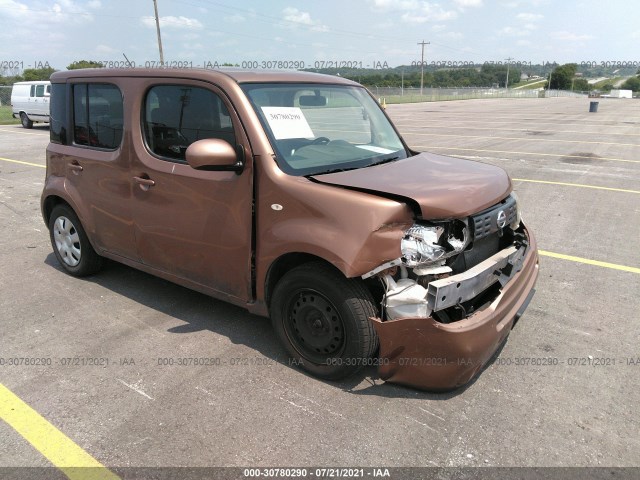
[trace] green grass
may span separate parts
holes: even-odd
[[[510,87],[513,89],[535,89],[546,86],[547,80],[545,79],[536,79],[534,80],[529,80],[515,84]]]
[[[4,106],[0,106],[0,125],[17,124],[21,123],[19,119],[12,118],[12,112],[11,107],[7,105],[2,105]]]
[[[533,89],[546,88],[548,81],[544,79],[540,80],[526,84],[525,84],[519,88],[523,90],[529,89]]]

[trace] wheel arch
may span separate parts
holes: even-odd
[[[265,302],[268,309],[270,306],[271,298],[275,287],[281,278],[292,269],[304,264],[314,262],[321,262],[329,266],[341,275],[345,275],[335,265],[321,257],[313,254],[301,252],[291,252],[282,255],[275,260],[270,266],[267,272],[265,280]]]
[[[43,200],[42,209],[42,214],[46,225],[48,225],[52,213],[54,208],[58,205],[62,204],[66,205],[70,208],[77,214],[77,213],[71,204],[61,197],[57,195],[49,195]]]

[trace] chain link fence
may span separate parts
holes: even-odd
[[[515,98],[568,97],[588,97],[587,93],[556,90],[518,89],[513,89],[478,87],[436,88],[422,88],[422,94],[420,88],[379,87],[375,86],[367,87],[375,96],[381,100],[384,98],[386,103],[401,103],[458,100],[490,98]]]
[[[9,106],[10,102],[12,86],[0,86],[0,106]]]

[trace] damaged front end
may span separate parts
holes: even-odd
[[[378,276],[384,287],[381,318],[371,319],[380,339],[380,376],[385,380],[426,389],[438,390],[456,388],[468,382],[494,354],[526,307],[532,296],[538,268],[535,240],[521,221],[516,195],[512,194],[500,203],[467,218],[416,224],[407,230],[401,243],[402,256],[365,274],[363,278]]]

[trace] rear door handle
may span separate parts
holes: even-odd
[[[83,171],[83,167],[78,163],[77,162],[73,162],[68,164],[69,169],[75,174],[77,174],[82,171]]]
[[[153,179],[138,176],[134,176],[133,178],[139,185],[142,190],[146,191],[151,187],[155,185],[155,181],[151,180]]]

